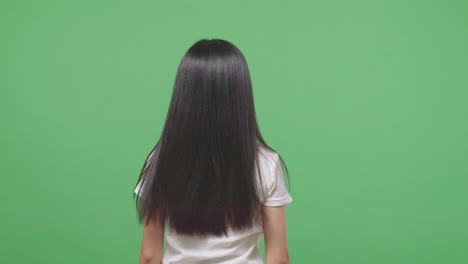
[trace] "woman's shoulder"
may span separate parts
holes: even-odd
[[[265,146],[260,144],[258,148],[259,158],[259,159],[262,164],[263,165],[268,167],[275,168],[277,165],[279,161],[279,155],[276,151],[269,148]]]

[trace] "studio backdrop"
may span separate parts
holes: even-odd
[[[0,218],[0,263],[137,263],[142,230],[137,221],[133,191],[145,158],[160,136],[169,103],[178,63],[190,45],[202,38],[221,38],[232,42],[244,53],[251,71],[258,122],[266,141],[283,156],[290,173],[290,190],[294,201],[287,206],[288,243],[292,264],[385,264],[460,264],[468,262],[468,5],[466,1],[373,0],[287,1],[125,1],[104,0],[62,1],[7,1],[0,2],[0,111],[1,115]]]

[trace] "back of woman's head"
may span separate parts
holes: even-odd
[[[259,175],[258,160],[258,149],[262,146],[272,150],[265,142],[258,128],[255,111],[251,79],[246,60],[240,50],[230,42],[220,39],[202,39],[191,46],[181,60],[176,76],[171,101],[161,136],[146,160],[139,178],[146,188],[142,188],[145,192],[137,201],[140,220],[158,217],[162,220],[167,219],[171,229],[180,234],[217,235],[226,234],[228,226],[236,230],[250,227],[262,221],[259,183],[255,177]]]

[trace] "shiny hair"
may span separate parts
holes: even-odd
[[[169,107],[161,136],[145,160],[137,183],[145,186],[137,197],[137,208],[140,224],[145,218],[147,222],[158,217],[161,222],[169,221],[169,228],[180,234],[195,235],[227,235],[227,229],[240,230],[262,222],[262,203],[259,190],[263,190],[255,178],[260,175],[258,150],[263,146],[275,152],[264,140],[257,124],[251,79],[246,59],[238,48],[230,42],[222,39],[201,39],[192,45],[183,57],[178,68]],[[288,176],[286,164],[281,156],[279,156]]]

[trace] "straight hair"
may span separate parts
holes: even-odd
[[[144,185],[136,199],[137,209],[140,223],[155,220],[157,216],[162,223],[168,222],[169,228],[179,234],[194,235],[227,235],[228,227],[237,230],[251,227],[256,224],[263,224],[262,203],[260,196],[262,182],[259,165],[259,148],[264,147],[275,152],[265,141],[260,132],[256,117],[251,79],[246,59],[238,48],[230,42],[222,39],[201,39],[192,45],[184,55],[178,68],[169,107],[161,136],[147,157],[142,167],[137,184]],[[289,178],[289,174],[283,158],[278,154],[281,162]]]

